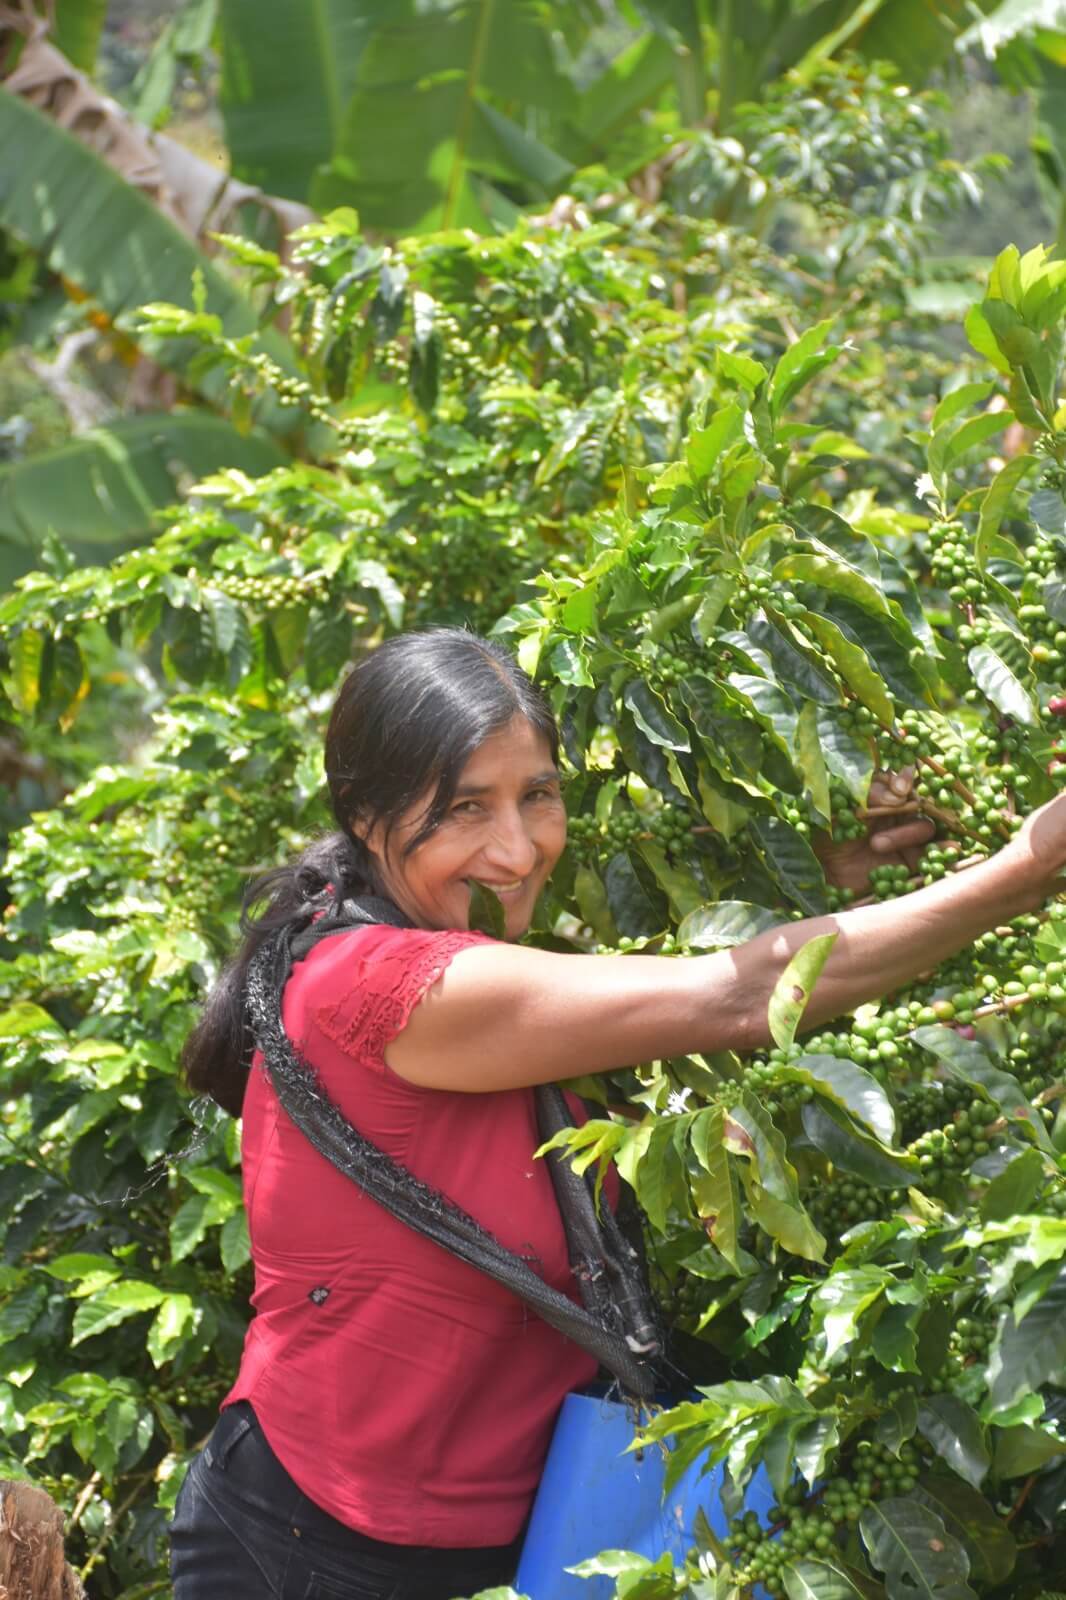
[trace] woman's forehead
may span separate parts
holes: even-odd
[[[476,748],[462,768],[459,779],[460,787],[472,783],[494,782],[508,776],[528,778],[533,769],[548,776],[556,772],[550,743],[546,735],[523,717],[516,715],[506,727],[489,736]]]

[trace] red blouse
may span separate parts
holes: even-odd
[[[257,1056],[243,1106],[243,1180],[255,1272],[254,1311],[236,1384],[223,1404],[249,1400],[276,1454],[304,1494],[345,1524],[381,1541],[442,1547],[489,1546],[511,1542],[528,1515],[561,1399],[595,1375],[596,1361],[541,1320],[510,1292],[393,1218],[321,1157],[284,1114]],[[284,1025],[349,1120],[367,1137],[487,1226],[510,1249],[525,1256],[549,1282],[577,1299],[548,1165],[532,1159],[539,1142],[531,1089],[472,1094],[422,1088],[400,1079],[384,1062],[383,1051],[457,952],[483,940],[482,935],[373,926],[325,939],[295,966],[284,995]]]

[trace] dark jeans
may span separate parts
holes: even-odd
[[[194,1461],[178,1496],[171,1531],[171,1569],[175,1600],[344,1600],[459,1600],[511,1580],[517,1562],[518,1546],[454,1549],[391,1545],[371,1539],[340,1523],[303,1495],[269,1447],[250,1405],[241,1401],[225,1410],[199,1457]]]

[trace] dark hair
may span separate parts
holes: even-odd
[[[241,926],[244,939],[236,955],[220,975],[182,1052],[182,1067],[190,1088],[210,1095],[229,1112],[239,1115],[253,1048],[245,1011],[244,990],[247,967],[266,937],[279,928],[303,918],[316,898],[337,907],[345,898],[382,891],[370,852],[352,830],[355,823],[383,826],[386,838],[397,821],[427,792],[432,794],[421,826],[403,850],[409,855],[435,831],[446,813],[465,763],[485,739],[520,715],[548,740],[554,760],[558,754],[558,726],[544,697],[503,647],[461,629],[446,628],[394,636],[365,657],[343,682],[326,731],[324,762],[332,809],[339,830],[314,842],[296,861],[264,874],[249,885],[243,900]],[[265,901],[267,909],[253,918],[251,909]]]

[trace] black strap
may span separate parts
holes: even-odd
[[[395,1217],[511,1290],[548,1323],[595,1356],[633,1398],[650,1399],[658,1385],[653,1363],[662,1350],[638,1254],[622,1234],[608,1206],[598,1216],[589,1179],[574,1173],[563,1152],[554,1153],[550,1168],[568,1240],[570,1258],[584,1303],[581,1307],[545,1282],[533,1269],[448,1198],[421,1181],[358,1132],[325,1093],[313,1068],[300,1056],[285,1033],[281,1012],[282,992],[294,964],[322,939],[370,923],[412,926],[391,903],[369,896],[331,906],[313,921],[314,906],[302,926],[282,928],[265,942],[248,969],[246,997],[252,1029],[283,1108],[321,1155]],[[535,1090],[540,1131],[543,1139],[571,1123],[562,1092],[552,1084]]]

